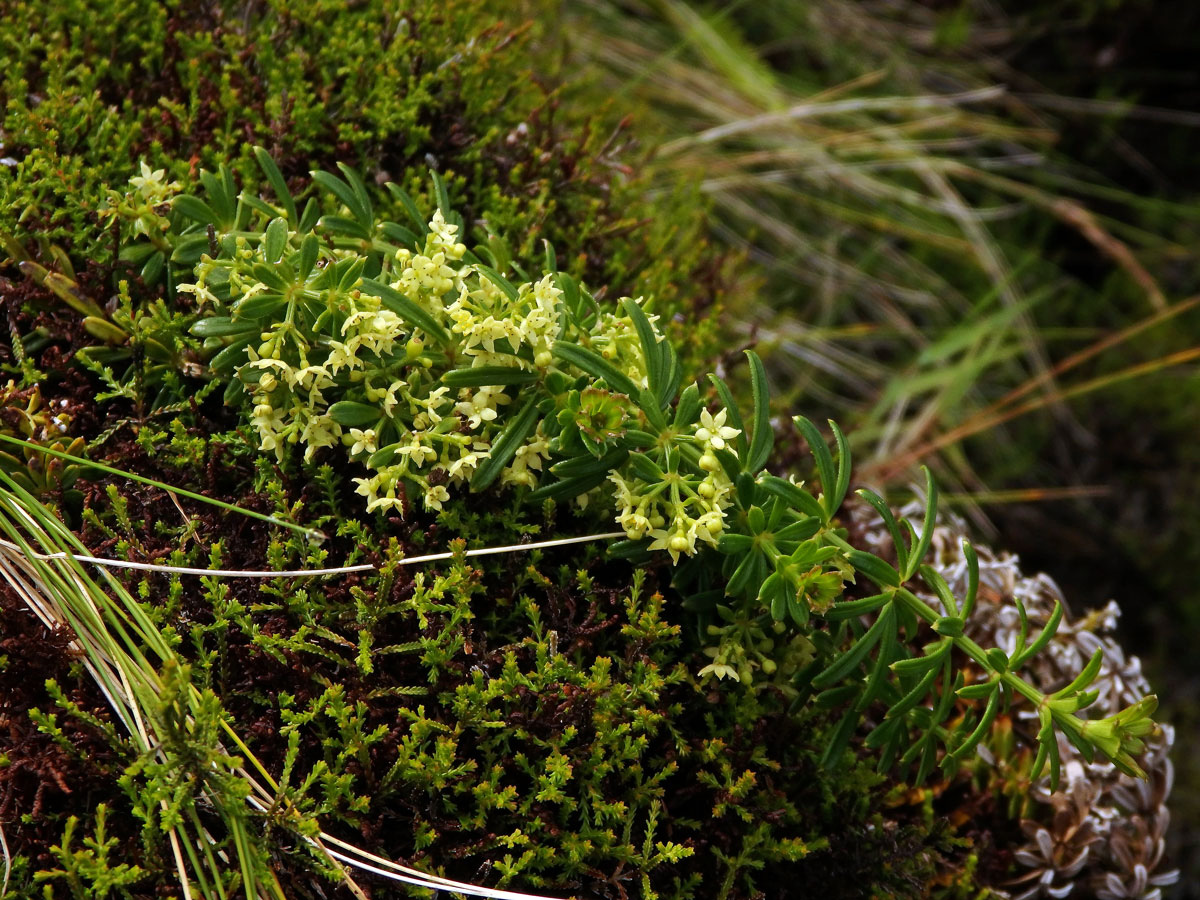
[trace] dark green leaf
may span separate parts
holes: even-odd
[[[751,381],[754,409],[754,425],[750,444],[745,461],[746,470],[752,473],[760,471],[767,462],[774,440],[773,430],[770,423],[769,390],[764,367],[759,357],[752,350],[745,351],[751,370]]]
[[[493,442],[488,456],[475,472],[471,480],[471,488],[476,491],[485,490],[499,477],[503,469],[512,459],[534,429],[538,419],[538,411],[535,401],[532,397],[512,418],[501,433]]]
[[[365,230],[365,236],[369,236],[369,230],[373,224],[373,219],[369,208],[363,204],[360,198],[352,187],[332,173],[320,170],[314,170],[310,173],[314,182],[335,195],[340,202],[348,209],[361,230]]]
[[[232,309],[234,320],[243,323],[247,321],[257,321],[270,316],[283,308],[286,304],[286,300],[277,293],[260,293],[245,298],[235,303]]]
[[[551,473],[560,478],[570,478],[589,477],[599,474],[606,474],[623,465],[630,455],[628,450],[619,447],[609,451],[599,459],[589,456],[581,456],[559,462],[550,467]]]
[[[840,509],[848,490],[852,471],[851,456],[848,443],[843,433],[836,423],[831,418],[828,422],[838,450],[837,471],[837,478],[835,486],[829,501],[829,513],[831,517]]]
[[[469,387],[524,385],[538,381],[538,373],[528,371],[513,367],[499,366],[481,366],[483,367],[457,369],[446,372],[441,377],[442,383],[452,388]]]
[[[887,718],[895,718],[905,714],[927,696],[938,674],[938,667],[935,665],[930,667],[918,681],[916,685],[889,709],[886,714]],[[895,664],[892,667],[894,671]]]
[[[816,464],[824,497],[824,520],[829,521],[837,509],[833,505],[833,497],[837,482],[833,458],[826,443],[813,423],[803,416],[795,416],[794,421],[808,444]]]
[[[519,297],[519,290],[515,285],[493,268],[480,264],[475,267],[482,274],[494,285],[501,290],[509,300],[515,303]]]
[[[635,399],[641,392],[630,378],[622,373],[600,355],[589,349],[562,341],[556,341],[551,348],[555,357],[598,379],[603,379],[613,391],[623,393]]]
[[[861,489],[855,493],[870,504],[880,516],[892,540],[897,557],[899,572],[907,572],[908,552],[908,547],[891,510],[884,500],[872,491],[865,489]],[[830,515],[837,507],[827,502],[826,508]]]
[[[856,711],[855,706],[851,706],[839,722],[825,747],[820,760],[820,764],[823,769],[833,769],[837,767],[861,719],[860,714]]]
[[[661,390],[665,383],[668,374],[666,362],[660,349],[660,342],[650,321],[636,301],[631,298],[626,298],[623,304],[626,313],[632,321],[639,337],[650,390],[661,405]]]
[[[352,401],[339,401],[329,406],[328,413],[333,420],[344,427],[361,427],[378,422],[382,417],[382,413],[379,407]]]
[[[863,615],[879,609],[891,600],[893,595],[889,593],[882,593],[858,600],[842,602],[836,604],[824,613],[823,617],[830,621],[841,621]]]
[[[298,224],[297,212],[293,198],[287,188],[286,182],[271,156],[261,147],[254,147],[253,152],[257,161],[279,202],[283,206],[288,222],[294,226]]]
[[[692,382],[680,395],[673,420],[674,427],[681,427],[692,424],[696,421],[700,411],[699,386]]]
[[[298,280],[303,283],[312,272],[319,255],[319,240],[314,234],[307,234],[301,244],[297,274]]]
[[[195,196],[187,195],[178,195],[172,201],[172,208],[187,217],[203,224],[216,226],[220,223],[216,212],[206,203]]]
[[[941,616],[933,624],[933,630],[937,633],[944,636],[954,638],[960,637],[963,635],[965,624],[963,620],[956,616]]]
[[[882,587],[898,587],[900,583],[899,573],[884,561],[865,551],[854,550],[847,552],[847,558],[855,570],[866,575]]]
[[[256,333],[235,340],[215,355],[210,362],[210,367],[215,373],[226,376],[232,373],[236,366],[247,361],[246,351],[250,344],[258,339],[258,334]]]
[[[374,224],[374,214],[370,196],[362,179],[356,171],[342,162],[337,162],[338,166],[350,187],[357,202],[357,209],[362,211],[361,221],[365,229],[370,230]]]
[[[275,218],[266,226],[262,243],[264,259],[271,264],[276,264],[281,260],[288,243],[287,222],[282,218]]]
[[[632,467],[639,478],[652,484],[661,483],[666,475],[653,460],[643,453],[632,453],[629,458]]]
[[[422,239],[428,232],[427,222],[421,214],[411,196],[399,185],[390,182],[385,186],[391,194],[401,205],[416,230],[416,234]]]
[[[842,680],[856,670],[875,645],[890,629],[894,629],[895,619],[895,606],[888,605],[883,611],[870,628],[827,668],[813,680],[813,685],[818,689],[832,685]]]
[[[449,336],[438,322],[427,312],[415,303],[386,284],[372,279],[364,279],[361,286],[363,292],[379,298],[383,305],[411,325],[418,327],[442,344],[448,343]]]
[[[234,322],[228,317],[210,317],[198,321],[189,329],[190,333],[199,338],[220,337],[236,334],[245,334],[251,331],[257,335],[257,329],[244,322]]]
[[[602,485],[609,478],[606,470],[605,472],[569,478],[543,485],[530,492],[527,499],[532,502],[538,502],[544,500],[564,500],[571,499]]]

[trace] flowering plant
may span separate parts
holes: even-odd
[[[1033,778],[1046,768],[1057,782],[1060,734],[1090,760],[1099,752],[1125,773],[1140,774],[1135,758],[1154,729],[1152,696],[1105,718],[1087,719],[1100,657],[1096,655],[1070,685],[1046,695],[1021,672],[1047,645],[1062,619],[1061,606],[1034,636],[1025,617],[1012,648],[982,647],[966,634],[978,587],[978,563],[969,546],[966,596],[955,598],[938,572],[924,564],[934,529],[937,488],[929,477],[924,525],[900,524],[876,494],[858,492],[879,514],[893,544],[887,559],[852,546],[837,519],[851,483],[848,443],[832,422],[836,457],[815,425],[800,416],[794,420],[813,455],[821,493],[767,471],[774,441],[765,372],[756,354],[747,352],[754,407],[746,419],[722,378],[686,382],[675,350],[656,326],[652,303],[626,298],[607,310],[548,255],[540,276],[511,265],[512,281],[489,247],[469,250],[441,179],[433,178],[439,208],[426,217],[399,187],[387,186],[408,224],[377,219],[364,184],[352,170],[312,173],[315,186],[337,202],[325,216],[315,196],[301,213],[269,156],[257,153],[276,202],[235,190],[228,172],[203,176],[210,196],[173,198],[170,263],[191,274],[177,288],[195,295],[201,311],[190,332],[206,343],[212,375],[228,380],[227,400],[246,398],[262,449],[283,457],[294,444],[308,457],[339,446],[366,471],[355,480],[370,509],[404,511],[415,498],[435,512],[459,493],[506,485],[529,501],[612,507],[626,537],[612,552],[632,558],[664,550],[677,567],[675,581],[702,634],[716,640],[700,676],[762,684],[841,713],[823,760],[833,765],[873,708],[881,709],[865,742],[878,751],[881,767],[915,768],[918,782],[938,763],[951,769],[971,754],[1015,693],[1030,703],[1039,720]]]

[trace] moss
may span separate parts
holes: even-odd
[[[11,162],[0,169],[0,231],[64,245],[77,260],[111,262],[111,245],[97,212],[105,203],[107,186],[121,185],[143,160],[189,188],[200,170],[226,163],[251,183],[260,176],[249,149],[265,146],[289,178],[344,161],[383,180],[396,180],[422,198],[430,165],[448,176],[452,197],[480,238],[498,233],[525,258],[541,257],[544,240],[559,248],[563,265],[596,286],[609,285],[613,295],[648,292],[673,305],[713,305],[726,274],[703,237],[697,194],[684,188],[648,203],[629,163],[637,163],[623,134],[596,133],[586,113],[560,111],[537,23],[551,4],[534,4],[524,19],[509,4],[456,0],[400,12],[380,0],[351,5],[311,0],[299,3],[63,2],[6,4],[0,23],[0,41],[6,60],[0,97],[5,108],[3,153]]]

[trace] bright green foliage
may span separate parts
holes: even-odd
[[[61,869],[39,872],[36,877],[38,882],[59,879],[66,882],[72,897],[82,900],[89,898],[103,900],[113,894],[126,897],[131,894],[125,889],[143,879],[146,873],[137,866],[109,859],[118,841],[106,837],[105,832],[108,808],[102,803],[97,806],[95,813],[95,834],[84,838],[82,850],[73,846],[75,832],[80,820],[73,816],[68,819],[61,845],[52,848],[58,859]]]

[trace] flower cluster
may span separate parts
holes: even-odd
[[[192,329],[214,349],[213,370],[224,368],[245,387],[261,449],[284,459],[292,447],[302,447],[306,460],[339,444],[368,471],[354,480],[369,509],[402,513],[414,498],[436,511],[463,485],[495,482],[535,490],[553,459],[574,448],[572,432],[579,428],[599,456],[632,424],[643,425],[632,395],[648,386],[647,362],[631,316],[600,311],[592,297],[567,276],[552,272],[514,284],[469,251],[461,240],[461,223],[439,208],[413,232],[390,223],[373,223],[370,246],[340,237],[337,215],[304,225],[282,216],[267,222],[259,236],[244,230],[220,237],[217,254],[205,253],[194,266],[194,279],[178,288],[195,296],[207,315]],[[650,533],[674,555],[718,538],[731,484],[710,453],[739,431],[724,425],[725,413],[704,411],[698,424],[687,422],[672,440],[700,450],[704,457],[684,473],[670,443],[664,464],[672,474],[661,484],[625,483],[620,520],[632,537]],[[581,377],[577,361],[554,351],[565,344],[604,362],[608,380]],[[537,416],[521,415],[530,396],[542,402]],[[589,483],[576,494],[584,499],[599,486]],[[181,209],[200,209],[201,202],[189,197]],[[354,182],[337,182],[353,196]],[[388,243],[403,233],[412,239]]]
[[[733,484],[712,451],[726,449],[726,442],[742,433],[726,424],[726,410],[714,414],[704,409],[690,433],[673,437],[677,444],[697,446],[701,451],[696,470],[689,472],[683,463],[682,451],[674,444],[660,445],[640,459],[634,468],[637,475],[630,480],[615,471],[610,477],[616,488],[617,521],[631,539],[637,540],[649,535],[653,540],[648,549],[667,551],[677,563],[680,554],[694,555],[699,540],[715,547],[724,530],[726,510],[730,504]]]

